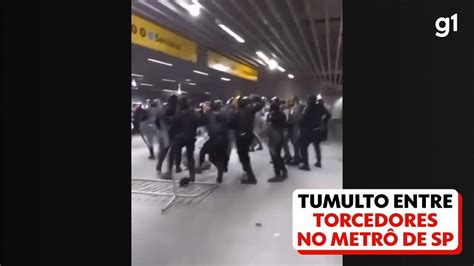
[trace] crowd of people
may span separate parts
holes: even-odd
[[[132,115],[132,128],[139,132],[149,149],[149,159],[156,159],[154,145],[156,139],[158,144],[156,171],[161,174],[162,179],[171,179],[174,167],[174,173],[182,172],[181,164],[186,164],[190,176],[184,183],[194,182],[196,176],[211,167],[206,158],[217,168],[217,182],[221,183],[224,175],[228,170],[229,159],[232,151],[236,149],[244,174],[241,183],[246,184],[257,184],[257,179],[252,168],[249,152],[265,149],[263,143],[268,148],[275,175],[268,182],[281,182],[288,178],[287,166],[298,166],[299,170],[310,171],[308,155],[308,147],[313,143],[316,155],[315,167],[321,167],[321,152],[320,143],[327,139],[328,123],[331,117],[322,100],[313,95],[308,96],[304,105],[296,96],[286,101],[276,97],[269,99],[255,95],[233,97],[225,102],[218,100],[202,103],[197,106],[193,106],[188,98],[171,95],[165,103],[158,99],[148,104],[145,108],[138,104],[134,109]],[[195,159],[194,153],[195,147],[200,148],[199,157]],[[162,173],[163,164],[167,158],[167,165],[166,172]],[[196,139],[202,140],[200,144],[196,145]],[[290,151],[291,144],[293,153]]]

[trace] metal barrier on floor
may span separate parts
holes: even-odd
[[[217,183],[207,182],[194,182],[190,183],[185,187],[179,187],[179,180],[166,180],[162,179],[140,178],[132,178],[132,193],[152,195],[159,196],[170,196],[171,198],[169,202],[162,208],[162,212],[166,211],[177,198],[194,198],[203,197],[209,194],[217,187]]]

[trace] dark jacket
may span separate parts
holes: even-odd
[[[268,129],[266,130],[268,138],[268,144],[271,150],[279,145],[282,145],[283,137],[283,132],[286,127],[287,127],[286,118],[285,114],[282,111],[279,110],[275,111],[271,111],[268,115],[267,117]]]
[[[236,112],[232,114],[230,125],[232,129],[236,130],[236,134],[240,135],[245,133],[249,134],[253,134],[254,121],[256,112],[257,112],[263,108],[263,104],[259,103],[244,107],[239,107]]]
[[[314,131],[318,128],[323,128],[327,127],[328,122],[331,117],[330,113],[327,110],[322,104],[313,104],[311,105],[307,105],[304,109],[301,115],[299,122],[300,127],[301,131],[308,132]]]
[[[201,115],[193,109],[189,108],[190,109],[181,110],[177,112],[175,116],[171,118],[171,126],[169,131],[170,136],[179,136],[188,139],[194,139],[196,136],[196,131],[198,127],[204,125],[203,116]]]
[[[267,121],[270,128],[276,130],[280,132],[284,132],[283,131],[287,126],[286,118],[285,114],[281,111],[273,111],[268,114]]]
[[[139,123],[146,120],[148,118],[148,114],[147,113],[143,108],[139,107],[138,106],[134,112],[133,117],[134,122],[138,124]]]
[[[205,116],[206,122],[205,120],[207,127],[209,136],[212,137],[219,135],[223,135],[227,136],[228,132],[228,121],[224,112],[220,111],[209,111]]]
[[[156,125],[158,129],[162,130],[169,131],[169,130],[171,126],[171,119],[175,116],[176,112],[176,106],[171,105],[167,105],[167,106],[161,109],[158,114],[155,121],[155,125]]]

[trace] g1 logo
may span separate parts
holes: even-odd
[[[449,35],[450,31],[450,22],[452,19],[453,23],[453,32],[457,32],[458,31],[457,14],[455,14],[450,17],[441,17],[436,20],[435,26],[438,32],[437,31],[435,35],[438,37],[443,38]]]

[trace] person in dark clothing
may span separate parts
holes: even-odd
[[[208,131],[209,139],[203,147],[209,155],[210,162],[215,165],[218,171],[217,180],[218,183],[222,183],[223,174],[226,170],[227,164],[227,154],[229,141],[228,134],[228,122],[224,113],[220,111],[222,103],[217,100],[211,103],[211,111],[207,113],[206,112],[205,121]]]
[[[133,119],[134,129],[136,129],[137,132],[140,132],[140,123],[145,120],[146,120],[147,117],[145,116],[147,115],[145,110],[143,109],[141,104],[139,104],[136,108],[133,115]]]
[[[316,155],[316,163],[313,165],[319,168],[321,168],[321,142],[326,141],[328,137],[328,125],[329,121],[331,118],[331,114],[327,111],[326,111],[327,117],[326,115],[324,120],[323,118],[323,123],[320,132],[320,136],[319,138],[315,138],[313,142],[314,150],[314,151]],[[324,103],[323,99],[318,99],[317,104],[321,106],[325,110],[328,110],[324,107]]]
[[[133,122],[133,127],[135,132],[140,133],[140,122],[143,121],[143,116],[146,116],[146,111],[143,109],[141,104],[140,104],[136,106],[133,112],[133,118],[132,116]]]
[[[299,134],[300,130],[299,125],[299,120],[301,116],[302,110],[304,109],[304,105],[300,104],[298,97],[294,96],[289,102],[289,110],[287,123],[288,125],[288,137],[293,147],[294,154],[291,160],[288,164],[296,166],[300,164],[301,159],[299,143]]]
[[[174,136],[175,132],[170,132],[171,126],[171,122],[177,111],[177,103],[178,99],[176,95],[173,95],[168,98],[167,104],[158,115],[155,121],[156,126],[159,130],[159,144],[160,148],[158,156],[158,162],[156,166],[156,171],[160,173],[162,169],[162,165],[170,148],[171,140]],[[176,172],[181,172],[180,163],[180,155],[176,162]]]
[[[256,184],[257,180],[255,176],[251,167],[250,159],[249,154],[249,148],[252,143],[254,135],[253,134],[253,130],[255,114],[257,112],[262,108],[263,108],[263,104],[259,102],[252,103],[248,97],[242,97],[244,98],[239,98],[237,111],[232,115],[231,124],[230,122],[231,128],[235,130],[236,138],[236,143],[238,155],[244,171],[247,175],[247,179],[242,180],[241,183],[246,184]]]
[[[317,104],[317,99],[315,95],[310,95],[308,98],[306,107],[303,111],[299,122],[300,126],[300,135],[299,142],[300,144],[302,161],[300,165],[299,169],[308,171],[310,170],[308,160],[308,148],[309,144],[313,143],[315,147],[317,160],[315,166],[321,167],[321,153],[320,144],[322,136],[322,133],[327,125],[330,118],[330,114],[325,107],[321,104]]]
[[[268,182],[280,182],[284,180],[288,177],[287,170],[285,166],[285,163],[281,155],[284,139],[284,131],[286,127],[286,117],[280,109],[278,102],[275,102],[270,105],[270,112],[268,115],[267,120],[269,128],[268,129],[268,144],[273,165],[275,173],[275,177],[269,179]]]
[[[195,171],[197,174],[201,174],[203,170],[205,170],[203,166],[205,161],[206,161],[206,154],[207,156],[210,152],[210,143],[209,138],[203,145],[200,150],[199,155],[199,162],[198,166]]]
[[[201,119],[195,110],[191,108],[187,98],[180,98],[178,105],[178,111],[175,116],[171,118],[171,126],[169,131],[171,138],[171,144],[168,168],[168,174],[163,178],[170,179],[172,174],[172,167],[176,159],[180,154],[183,147],[186,148],[186,156],[188,164],[189,176],[189,182],[195,182],[195,168],[194,149],[196,137],[196,130],[202,124]]]
[[[326,141],[328,136],[328,125],[324,126],[326,127],[323,127],[324,130],[322,131],[321,142],[324,141]],[[324,108],[325,104],[325,103],[323,99],[319,99],[318,101],[317,99],[317,103],[323,106]]]

